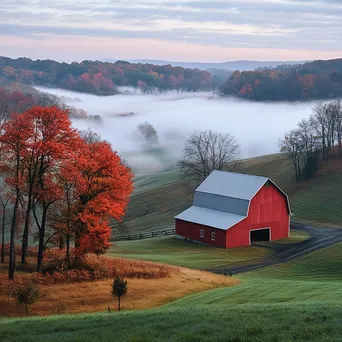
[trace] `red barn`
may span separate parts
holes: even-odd
[[[193,206],[175,217],[176,234],[189,239],[226,248],[248,246],[257,241],[270,241],[287,238],[290,232],[290,207],[287,195],[273,182],[269,178],[221,171],[213,171],[209,176],[195,191]]]

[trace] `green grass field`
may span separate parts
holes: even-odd
[[[251,247],[232,249],[225,249],[212,247],[194,243],[189,243],[173,236],[133,241],[126,241],[116,242],[110,250],[108,254],[112,256],[121,256],[129,258],[136,259],[161,262],[174,265],[200,269],[233,265],[238,265],[256,262],[270,254],[271,252],[268,248],[256,247]]]
[[[112,256],[120,256],[128,258],[135,259],[159,262],[192,268],[201,269],[241,265],[249,263],[255,263],[268,256],[272,253],[272,250],[266,247],[281,244],[297,243],[305,240],[309,238],[307,233],[295,230],[291,230],[291,234],[290,238],[280,240],[270,243],[265,243],[266,248],[260,247],[251,247],[231,249],[225,249],[193,243],[188,243],[175,236],[171,236],[131,241],[125,241],[115,242],[110,249],[108,254]]]
[[[342,271],[337,262],[331,260],[342,260],[342,243],[328,248],[314,252],[295,261],[253,272],[240,276],[242,283],[234,287],[211,290],[188,296],[157,309],[134,312],[126,312],[107,314],[103,313],[86,315],[58,316],[43,318],[0,319],[0,340],[5,342],[12,341],[109,341],[113,340],[134,341],[254,341],[342,341],[342,335],[340,327],[342,322],[342,291],[341,287]]]
[[[14,320],[0,320],[0,339],[4,342],[24,341],[28,342],[71,341],[75,342],[98,341],[137,341],[141,342],[162,341],[191,342],[212,341],[243,342],[256,341],[264,342],[273,341],[312,341],[316,342],[333,341],[341,341],[342,307],[336,304],[323,306],[309,305],[299,305],[295,306],[287,305],[273,305],[242,307],[228,307],[224,305],[214,306],[199,306],[192,308],[151,310],[138,312],[68,316],[57,316],[46,318],[37,318]]]
[[[278,240],[271,243],[272,244],[287,244],[298,243],[306,240],[310,237],[309,234],[303,231],[292,229],[289,238]]]
[[[342,227],[342,217],[341,213],[342,203],[342,198],[341,194],[342,190],[342,169],[340,171],[334,174],[328,174],[318,177],[309,185],[298,190],[294,195],[290,197],[295,219],[303,220],[309,222],[325,224]]]
[[[302,304],[329,305],[335,303],[342,303],[342,272],[340,259],[342,259],[342,243],[337,245],[311,253],[296,260],[236,276],[243,281],[241,285],[230,288],[224,288],[211,291],[209,296],[204,292],[189,296],[169,304],[168,307],[181,307],[201,305],[242,305],[251,306],[249,305],[285,304],[298,305]]]

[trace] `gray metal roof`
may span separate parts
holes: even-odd
[[[225,212],[238,215],[247,216],[249,204],[250,201],[242,199],[225,196],[218,195],[196,191],[194,197],[193,205],[196,206]]]
[[[176,219],[208,226],[219,229],[223,230],[227,230],[244,219],[245,216],[238,215],[220,211],[210,209],[196,206],[192,206],[174,218]]]
[[[246,200],[251,200],[258,191],[269,179],[265,177],[220,171],[214,170],[206,179],[195,191],[201,192],[241,199]]]

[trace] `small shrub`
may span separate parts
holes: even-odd
[[[45,256],[43,269],[43,273],[34,273],[24,276],[19,275],[15,278],[19,281],[27,279],[31,280],[34,284],[48,285],[49,284],[74,283],[112,278],[119,274],[126,278],[151,279],[158,279],[170,277],[171,272],[178,272],[177,268],[148,262],[121,258],[114,258],[89,254],[76,264],[71,264],[69,269],[64,258],[65,254],[63,250],[54,249],[50,249],[45,251]],[[0,293],[2,285],[1,278],[0,278]]]
[[[29,305],[33,304],[37,299],[38,297],[38,288],[34,285],[32,281],[23,281],[16,284],[12,296],[16,299],[19,304],[24,304],[25,306],[25,313],[29,315]]]
[[[48,263],[44,265],[42,271],[43,275],[49,274],[52,275],[56,272],[59,272],[67,270],[67,264],[65,260],[60,260],[56,259],[58,260],[52,260],[48,261]]]

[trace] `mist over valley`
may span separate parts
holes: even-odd
[[[91,115],[100,115],[104,121],[99,123],[88,120],[73,119],[73,126],[83,131],[89,128],[99,134],[104,139],[110,142],[115,150],[126,159],[136,172],[153,171],[171,166],[180,158],[184,143],[191,132],[210,129],[217,132],[226,133],[230,132],[236,137],[241,147],[241,158],[248,158],[278,152],[278,140],[300,120],[307,117],[311,114],[314,103],[310,102],[298,103],[254,103],[241,100],[221,98],[209,99],[213,95],[209,92],[183,93],[171,92],[165,95],[143,95],[133,88],[121,88],[122,92],[128,90],[130,95],[101,96],[91,95],[63,90],[38,87],[38,89],[64,98],[68,104],[84,109]],[[157,130],[160,146],[148,149],[133,137],[139,123],[149,122]]]

